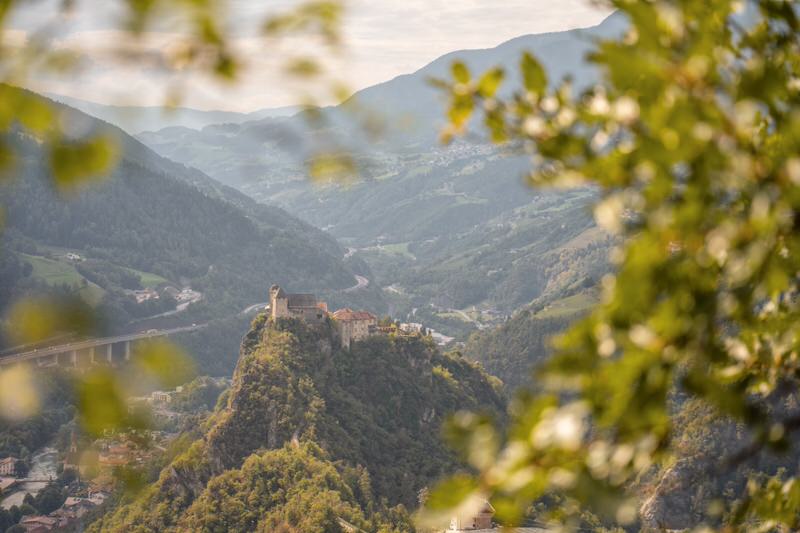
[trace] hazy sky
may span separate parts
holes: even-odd
[[[521,35],[593,26],[610,13],[583,0],[349,0],[344,32],[346,41],[343,55],[326,63],[337,79],[345,79],[351,89],[358,89],[416,70],[445,53],[460,49],[489,48]],[[163,102],[170,82],[176,82],[158,69],[159,57],[174,46],[179,37],[167,23],[148,34],[142,46],[152,54],[152,64],[123,64],[109,51],[120,47],[119,2],[115,0],[77,0],[75,13],[67,20],[59,20],[52,26],[57,33],[52,45],[82,50],[85,54],[84,67],[79,74],[68,77],[39,77],[30,84],[34,89],[105,103],[156,105]],[[243,111],[294,104],[306,93],[316,93],[318,100],[328,103],[332,98],[315,87],[288,82],[281,72],[281,58],[285,58],[287,49],[295,52],[306,47],[305,43],[294,41],[277,50],[270,47],[257,35],[258,23],[266,14],[296,4],[291,0],[228,0],[229,26],[237,37],[235,45],[247,63],[246,73],[235,87],[225,86],[192,76],[184,76],[183,105],[205,109],[225,109]],[[47,15],[55,12],[56,0],[39,0],[15,16],[5,39],[21,40],[53,18]],[[307,49],[319,57],[319,51]]]

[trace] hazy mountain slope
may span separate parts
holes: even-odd
[[[300,176],[298,169],[320,135],[327,132],[336,142],[364,156],[368,176],[382,175],[388,162],[382,158],[427,151],[436,144],[438,129],[443,117],[443,107],[438,93],[428,82],[429,78],[448,76],[450,64],[455,59],[463,61],[476,73],[495,65],[505,65],[509,73],[506,91],[518,86],[516,68],[522,51],[529,50],[537,53],[554,83],[567,75],[572,76],[579,87],[591,82],[597,74],[584,58],[594,38],[617,35],[627,23],[620,15],[612,15],[601,24],[591,28],[519,37],[491,49],[456,51],[441,57],[417,71],[359,91],[343,105],[323,109],[323,127],[310,126],[302,113],[289,118],[270,119],[208,127],[199,132],[176,128],[142,134],[140,138],[159,153],[202,169],[223,182],[239,186],[251,183],[271,183],[289,186]],[[365,134],[360,124],[367,112],[374,120],[388,122],[384,137],[372,138]]]
[[[426,338],[373,337],[346,350],[339,349],[330,324],[312,326],[301,321],[284,319],[274,323],[261,316],[243,341],[240,357],[226,407],[216,413],[206,436],[162,471],[158,483],[132,504],[119,509],[97,526],[104,531],[163,530],[199,530],[218,522],[221,513],[250,506],[250,502],[279,498],[274,494],[284,482],[272,483],[273,478],[288,475],[275,466],[275,449],[286,455],[293,446],[303,453],[318,446],[323,452],[305,463],[318,469],[317,460],[329,458],[340,475],[357,472],[361,498],[353,498],[332,473],[329,488],[334,494],[319,501],[331,513],[345,512],[359,520],[359,513],[353,511],[354,499],[364,502],[386,498],[389,504],[416,505],[417,490],[458,465],[440,440],[439,426],[446,415],[458,409],[480,409],[502,413],[505,407],[495,381],[466,360],[443,355]],[[278,501],[252,516],[245,527],[232,526],[235,531],[270,530],[263,520],[277,512],[297,528],[305,512],[283,513],[286,503]],[[285,491],[306,500],[298,491],[320,498],[319,488],[310,485]],[[263,464],[258,485],[245,481],[257,464]],[[361,505],[361,509],[380,509],[380,505]],[[225,506],[218,504],[226,493]],[[297,506],[307,509],[308,502]]]
[[[132,134],[148,131],[158,130],[169,127],[182,127],[200,129],[211,124],[238,123],[272,117],[289,116],[298,112],[301,108],[294,106],[264,109],[247,113],[213,110],[201,110],[183,107],[167,108],[160,106],[107,105],[62,95],[48,94],[47,97],[115,125]]]

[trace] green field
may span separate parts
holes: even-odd
[[[84,278],[75,270],[73,264],[66,260],[54,260],[39,256],[20,254],[24,260],[32,264],[34,268],[34,275],[51,284],[65,283],[70,284],[78,282]],[[170,281],[156,274],[118,265],[139,277],[141,285],[146,288],[155,287]],[[81,250],[44,245],[37,245],[38,251],[46,251],[49,255],[64,256],[70,252],[86,257],[85,253]]]
[[[73,287],[86,302],[93,305],[98,303],[106,292],[102,288],[84,278],[75,268],[72,264],[37,256],[20,253],[20,258],[31,265],[33,269],[32,276],[51,286],[62,285]]]
[[[141,285],[144,287],[149,288],[156,287],[162,284],[168,283],[170,281],[156,274],[151,273],[125,267],[130,272],[139,276]]]
[[[592,292],[586,291],[553,302],[535,315],[538,318],[549,318],[572,315],[589,309],[596,304],[598,299],[597,295]]]
[[[416,260],[416,258],[409,250],[409,243],[408,242],[404,243],[401,243],[382,245],[381,250],[393,255],[400,255],[408,258],[412,260]]]
[[[57,285],[61,284],[72,285],[80,285],[84,278],[77,271],[74,266],[68,263],[26,254],[20,254],[21,258],[32,266],[33,270],[32,275],[50,285]]]

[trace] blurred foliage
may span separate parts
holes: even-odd
[[[745,425],[754,435],[743,455],[784,448],[800,427],[800,412],[774,414],[765,406],[765,398],[798,386],[798,270],[800,259],[800,30],[795,2],[714,0],[701,3],[684,0],[634,2],[618,0],[609,3],[629,18],[630,27],[622,39],[597,42],[591,59],[601,70],[603,82],[576,96],[569,81],[551,82],[535,57],[524,55],[520,67],[523,89],[508,97],[499,92],[499,71],[474,78],[464,64],[453,64],[451,82],[439,82],[451,99],[445,141],[466,130],[477,112],[493,141],[507,141],[532,155],[531,185],[593,185],[603,193],[594,213],[599,224],[625,239],[612,255],[616,272],[603,278],[601,303],[557,341],[556,352],[540,376],[542,392],[521,397],[512,407],[513,426],[491,462],[482,457],[472,465],[480,472],[461,502],[478,495],[489,497],[503,522],[518,523],[531,503],[551,493],[562,496],[562,524],[564,510],[586,508],[597,511],[606,523],[629,525],[638,519],[637,500],[626,488],[654,464],[668,462],[674,454],[668,396],[678,390]],[[797,481],[792,476],[761,481],[754,478],[735,512],[723,521],[726,531],[800,527]],[[452,421],[458,447],[468,451],[487,436],[486,423],[463,417]],[[423,518],[432,518],[453,502],[432,497]],[[721,457],[717,469],[732,467],[737,458]]]
[[[71,380],[62,374],[51,369],[40,370],[35,373],[24,367],[3,367],[0,371],[0,456],[15,456],[29,463],[34,452],[49,443],[61,427],[72,419],[75,413]],[[15,412],[26,416],[14,416]]]
[[[17,366],[9,368],[0,369],[0,413],[4,419],[13,420],[23,420],[32,416],[40,410],[40,400],[35,387],[33,372],[28,367]]]
[[[41,342],[60,335],[71,333],[85,336],[94,333],[94,326],[97,322],[96,318],[90,307],[78,297],[62,296],[39,296],[19,299],[9,310],[5,324],[7,335],[11,340],[21,345]]]
[[[130,412],[127,401],[129,397],[156,389],[169,390],[194,378],[194,365],[191,359],[175,345],[163,340],[146,340],[137,344],[131,356],[131,362],[124,372],[118,372],[109,367],[100,367],[92,368],[77,380],[76,389],[78,417],[83,429],[91,435],[100,436],[106,431],[116,431],[147,428],[149,421],[138,412]]]
[[[43,18],[40,29],[28,32],[22,44],[10,38],[0,41],[0,172],[7,176],[13,172],[15,156],[13,147],[2,137],[21,129],[43,144],[47,151],[54,185],[62,192],[71,192],[85,184],[107,175],[114,167],[120,152],[112,137],[102,134],[76,135],[70,132],[71,124],[57,109],[38,97],[17,91],[14,86],[25,86],[28,80],[42,74],[57,77],[73,76],[78,70],[83,51],[79,49],[66,49],[55,44],[57,27],[80,9],[79,1],[61,1],[55,17],[51,20]],[[177,106],[182,99],[188,74],[204,74],[212,80],[234,83],[246,65],[228,23],[226,2],[222,0],[118,0],[121,16],[118,22],[122,40],[128,39],[133,46],[120,42],[118,48],[110,51],[120,63],[145,64],[152,63],[151,51],[134,45],[146,38],[149,30],[159,29],[167,20],[177,40],[164,49],[156,67],[176,77],[164,98],[167,107]],[[344,5],[336,0],[311,0],[299,2],[287,8],[265,12],[261,32],[266,44],[274,48],[294,36],[317,42],[314,52],[298,55],[295,47],[279,50],[285,58],[283,72],[291,77],[329,86],[329,93],[342,99],[350,93],[337,78],[324,79],[328,73],[320,60],[324,52],[338,53],[342,48],[341,27]],[[7,0],[0,7],[0,32],[16,13],[32,9],[20,0]],[[306,95],[310,107],[314,105],[314,98]]]

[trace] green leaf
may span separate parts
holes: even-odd
[[[547,87],[547,76],[542,66],[534,56],[527,52],[522,55],[521,65],[521,69],[523,77],[523,83],[526,90],[533,93],[540,94],[544,93]]]
[[[21,123],[32,132],[41,135],[54,127],[56,120],[52,106],[45,100],[37,96],[21,95],[19,99],[18,118]]]
[[[50,160],[56,187],[63,192],[71,192],[88,183],[104,179],[113,168],[118,158],[118,147],[116,142],[109,137],[101,136],[86,141],[76,142],[58,142],[51,147]]]
[[[356,175],[357,169],[354,161],[349,154],[342,152],[330,152],[317,154],[312,158],[309,164],[309,173],[312,180],[316,182],[339,181],[346,181],[351,179]]]
[[[468,69],[465,64],[459,61],[454,61],[451,66],[451,70],[453,78],[456,82],[461,84],[465,84],[469,83],[470,79],[470,73]]]
[[[108,368],[96,368],[81,378],[76,385],[77,404],[80,422],[84,430],[93,435],[100,436],[104,431],[142,425],[129,416],[126,400],[126,392],[117,379],[113,371]]]
[[[136,345],[133,360],[137,371],[142,373],[145,377],[158,384],[159,388],[170,389],[189,381],[195,376],[195,366],[191,358],[177,346],[167,341],[161,340],[142,341]]]
[[[478,93],[484,98],[491,98],[496,94],[497,90],[502,83],[505,75],[503,69],[498,67],[490,70],[483,74],[478,82]]]
[[[16,159],[14,150],[4,142],[0,141],[0,182],[4,179],[12,176],[12,171],[15,165]]]
[[[40,342],[59,334],[72,333],[87,335],[93,333],[93,326],[96,321],[91,309],[77,297],[24,297],[15,302],[8,311],[4,325],[10,339],[19,344],[24,344]]]
[[[426,503],[427,508],[433,510],[447,510],[455,508],[463,503],[476,491],[478,486],[476,480],[470,476],[464,475],[455,475],[439,483],[431,493]]]

